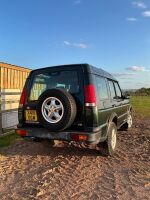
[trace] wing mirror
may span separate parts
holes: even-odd
[[[122,98],[125,99],[130,99],[130,94],[126,93],[122,95]]]

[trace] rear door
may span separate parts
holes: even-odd
[[[82,117],[83,111],[84,99],[83,92],[82,87],[83,89],[83,75],[82,68],[78,66],[76,67],[71,66],[69,67],[58,67],[46,68],[42,70],[38,70],[34,72],[33,73],[30,78],[30,86],[27,97],[26,103],[24,107],[25,111],[24,115],[25,117],[25,122],[28,123],[38,123],[36,118],[35,115],[36,108],[38,101],[39,96],[46,90],[48,89],[55,88],[61,88],[72,94],[76,102],[78,112],[77,115],[74,125],[76,128],[80,126],[83,126],[83,121],[81,120],[85,119]]]
[[[119,117],[121,122],[119,123],[121,123],[125,120],[127,119],[127,112],[129,104],[127,103],[129,103],[127,99],[121,98],[123,97],[122,92],[121,90],[118,82],[114,82],[115,89],[116,93],[116,101],[118,102],[118,106],[122,107],[120,109],[120,115]]]
[[[108,88],[107,79],[103,77],[99,76],[96,76],[96,86],[97,90],[96,95],[97,101],[98,117],[98,122],[100,127],[102,128],[106,128],[107,124],[107,121],[110,115],[111,104],[109,92]]]
[[[118,125],[122,124],[122,123],[126,117],[127,113],[127,107],[126,103],[122,98],[122,93],[118,84],[118,83],[112,80],[108,80],[110,90],[111,100],[111,104],[113,105],[111,105],[115,113],[117,114],[118,118]]]

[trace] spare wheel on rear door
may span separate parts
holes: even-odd
[[[75,101],[72,95],[66,91],[62,89],[49,89],[42,93],[38,100],[37,107],[37,111],[38,119],[40,123],[51,131],[61,131],[67,128],[72,124],[75,119],[77,110]]]

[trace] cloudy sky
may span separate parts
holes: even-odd
[[[0,61],[23,66],[28,67],[33,69],[41,67],[63,64],[76,63],[88,63],[100,67],[113,74],[120,82],[123,89],[133,89],[143,87],[150,87],[150,0],[133,1],[129,0],[20,0],[0,0]]]

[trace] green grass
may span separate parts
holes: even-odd
[[[139,116],[142,117],[150,117],[150,96],[132,96],[130,100],[131,103],[133,108],[133,113],[134,113]]]
[[[19,136],[17,134],[13,133],[8,135],[7,135],[3,137],[0,137],[0,148],[8,146],[14,142]]]

